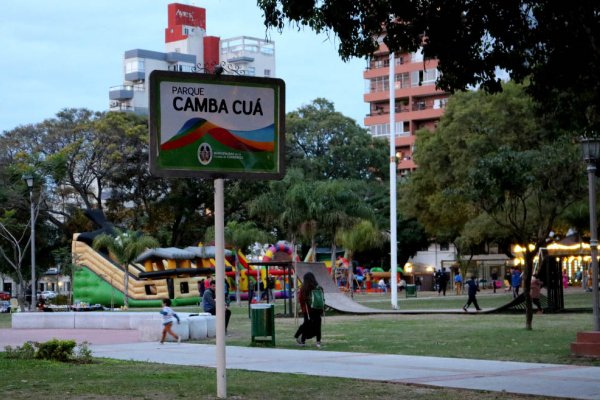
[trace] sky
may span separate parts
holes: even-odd
[[[167,26],[167,5],[177,1],[157,0],[95,0],[91,1],[71,0],[0,0],[0,133],[22,125],[39,123],[65,108],[87,108],[94,111],[107,111],[109,87],[123,84],[123,57],[125,50],[140,49],[164,52],[164,30]],[[353,119],[361,126],[369,108],[363,100],[364,84],[362,74],[367,62],[363,59],[354,59],[344,64],[337,52],[337,43],[333,35],[317,34],[310,30],[287,27],[280,33],[274,30],[266,31],[262,19],[262,13],[254,0],[182,0],[178,2],[206,8],[207,35],[229,38],[242,35],[269,39],[275,42],[276,62],[276,76],[286,82],[286,112],[293,111],[319,97],[326,98],[334,103],[336,110]]]

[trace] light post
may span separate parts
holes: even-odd
[[[596,205],[596,180],[597,162],[600,157],[600,137],[593,136],[589,137],[581,137],[580,140],[582,153],[582,157],[587,166],[589,193],[590,235],[590,244],[592,268],[592,286],[594,331],[600,331],[600,321],[598,277],[598,245],[597,228]]]
[[[34,311],[37,303],[36,286],[35,261],[35,209],[33,193],[33,186],[34,180],[32,175],[25,175],[23,177],[29,189],[30,195],[30,212],[31,234],[31,294],[30,311]]]

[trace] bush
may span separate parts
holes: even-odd
[[[6,345],[5,350],[8,358],[19,359],[43,359],[63,362],[74,361],[82,363],[92,363],[92,353],[89,347],[89,343],[85,341],[78,345],[74,340],[63,340],[53,339],[44,343],[32,342],[26,342],[23,346],[14,348]]]
[[[63,340],[53,339],[43,343],[37,343],[37,350],[34,358],[41,359],[54,360],[63,362],[68,361],[72,358],[73,354],[73,350],[77,343],[73,340]]]
[[[34,359],[36,350],[33,342],[27,342],[21,347],[17,346],[16,348],[12,348],[12,346],[5,346],[5,351],[8,358],[17,359]]]

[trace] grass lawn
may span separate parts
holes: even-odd
[[[1,373],[0,390],[4,399],[21,400],[36,398],[49,399],[111,399],[216,399],[216,378],[214,369],[119,361],[103,359],[91,364],[81,365],[35,360],[7,360],[0,352],[0,369]],[[229,399],[292,399],[296,400],[333,399],[390,399],[409,400],[416,399],[457,400],[530,399],[533,397],[486,392],[432,388],[383,382],[372,382],[353,379],[328,378],[290,374],[273,374],[232,370],[227,370],[227,393]]]
[[[357,316],[328,312],[323,325],[324,350],[503,360],[600,366],[600,361],[570,357],[569,345],[575,338],[576,332],[592,329],[591,294],[579,290],[569,290],[565,295],[566,308],[590,308],[587,312],[534,315],[533,330],[526,331],[524,314],[489,314],[379,315]],[[90,365],[79,365],[40,361],[7,360],[0,354],[0,391],[6,398],[17,399],[37,397],[56,398],[116,399],[133,398],[155,399],[186,398],[214,398],[216,393],[215,373],[212,369],[102,360]],[[425,388],[417,386],[286,374],[270,374],[230,370],[227,375],[229,397],[239,399],[326,399],[335,397],[356,398],[408,399],[421,398],[477,400],[496,399],[523,399],[532,397],[470,391]],[[419,293],[419,297],[406,299],[399,293],[399,309],[460,309],[466,300],[465,296],[440,296],[430,293]],[[250,321],[246,302],[239,306],[233,304],[227,345],[250,346]],[[275,322],[277,348],[297,348],[293,336],[297,321],[293,318],[277,318]],[[389,294],[359,294],[354,299],[370,307],[391,309]],[[510,295],[503,293],[492,294],[482,293],[479,297],[482,308],[494,307],[510,301]],[[10,327],[9,315],[0,315],[0,328]],[[180,307],[177,311],[198,312],[197,307]],[[283,301],[277,300],[276,313],[283,312]],[[201,343],[214,343],[213,339]]]

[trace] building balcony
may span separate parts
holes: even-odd
[[[423,120],[432,119],[437,119],[441,118],[444,112],[443,108],[434,109],[432,106],[414,106],[413,109],[406,110],[396,113],[396,120],[401,121]],[[382,112],[367,114],[364,120],[365,127],[366,126],[389,123],[389,112],[385,111]]]
[[[132,99],[134,95],[134,91],[138,92],[142,92],[146,90],[144,85],[120,85],[111,87],[110,86],[109,93],[109,99],[114,100],[123,101]]]
[[[133,98],[133,86],[126,86],[122,85],[120,86],[114,86],[109,89],[109,100],[117,100],[121,101],[125,100],[129,100]]]

